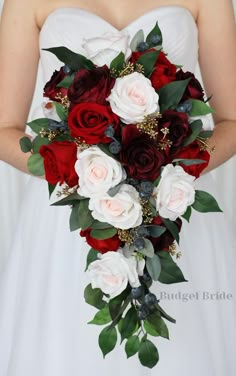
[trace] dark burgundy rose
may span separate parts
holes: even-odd
[[[181,68],[176,74],[176,80],[184,80],[190,78],[191,78],[186,89],[181,101],[184,101],[188,99],[195,99],[199,100],[204,101],[204,92],[202,87],[200,83],[196,78],[193,73],[189,72],[183,72]]]
[[[49,82],[45,85],[44,90],[44,96],[49,98],[54,101],[61,102],[60,99],[56,98],[60,93],[62,97],[68,96],[67,95],[67,89],[59,86],[60,87],[57,86],[65,77],[66,76],[63,70],[63,68],[61,68],[60,71],[55,70]]]
[[[137,129],[135,125],[128,125],[123,128],[122,135],[122,148],[120,156],[121,162],[125,167],[129,177],[131,177],[140,180],[144,180],[153,181],[159,176],[161,167],[165,161],[163,154],[157,150],[157,147],[154,141],[147,135],[141,132]]]
[[[155,90],[157,90],[163,86],[175,80],[176,78],[176,66],[169,61],[166,57],[164,53],[161,51],[158,56],[158,58],[154,66],[154,70],[150,78],[150,79]],[[133,52],[130,59],[131,62],[135,63],[141,55],[151,51],[155,51],[155,49],[151,49],[144,52],[145,53],[139,52]]]
[[[110,76],[110,72],[107,66],[105,65],[102,67],[98,67],[91,70],[84,69],[80,69],[76,74],[74,79],[68,91],[68,96],[72,106],[79,103],[84,102],[96,102],[102,104],[106,104],[106,99],[110,94],[111,90],[115,83],[115,79]]]
[[[48,145],[42,145],[39,151],[40,155],[44,158],[44,163],[46,180],[51,184],[54,185],[58,183],[62,184],[64,182],[68,184],[68,186],[72,187],[78,184],[78,176],[75,171],[74,166],[77,159],[77,147],[75,143],[67,141],[61,142],[54,142]]]
[[[68,116],[68,125],[71,131],[71,136],[75,138],[80,138],[89,144],[106,143],[111,142],[111,138],[104,135],[104,133],[108,126],[112,124],[116,132],[119,126],[119,117],[111,111],[111,109],[109,106],[96,103],[85,103],[80,103],[73,107]]]
[[[195,159],[204,160],[205,162],[206,163],[197,164],[189,166],[179,163],[187,173],[198,178],[204,169],[208,166],[210,158],[210,156],[209,152],[205,150],[201,150],[201,149],[199,145],[196,141],[181,149],[181,151],[176,154],[174,158],[189,159]]]
[[[151,237],[150,240],[151,240],[154,247],[155,252],[164,251],[168,251],[170,246],[172,245],[175,240],[173,236],[169,230],[167,229],[160,237],[156,238]],[[165,227],[161,217],[157,216],[158,217],[154,217],[153,220],[152,224]],[[182,224],[182,222],[180,218],[178,218],[175,222],[180,232]]]
[[[94,249],[101,252],[101,253],[105,253],[111,251],[117,251],[121,244],[121,242],[118,236],[116,235],[110,238],[103,240],[96,239],[94,238],[90,235],[91,231],[91,229],[86,229],[88,230],[81,230],[80,233],[81,236],[86,238],[87,243]]]
[[[158,137],[160,141],[160,143],[164,136],[164,135],[162,131],[161,130],[165,128],[169,129],[169,133],[165,136],[172,142],[172,147],[171,145],[172,150],[180,147],[183,142],[188,136],[191,132],[191,130],[186,113],[179,112],[172,110],[168,110],[163,113],[163,114],[161,118],[159,119],[158,124],[158,129],[159,133]]]

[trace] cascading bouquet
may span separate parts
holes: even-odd
[[[86,302],[99,310],[90,323],[105,326],[99,336],[99,344],[104,356],[114,349],[119,332],[122,341],[126,340],[125,349],[128,358],[137,354],[142,365],[153,368],[159,360],[158,351],[150,336],[169,338],[166,321],[175,322],[161,307],[157,296],[150,290],[153,281],[169,284],[185,281],[183,274],[173,259],[174,255],[178,256],[177,246],[182,218],[189,221],[193,209],[201,212],[220,211],[216,201],[209,193],[194,189],[194,183],[209,161],[208,142],[211,132],[204,130],[201,117],[212,112],[205,99],[203,89],[193,74],[171,63],[162,50],[162,35],[157,23],[145,39],[142,29],[135,35],[130,45],[121,52],[117,51],[127,36],[105,35],[100,38],[107,41],[109,47],[94,54],[94,48],[99,45],[99,38],[87,39],[84,46],[88,56],[77,54],[64,47],[47,49],[65,64],[59,71],[55,71],[44,89],[44,96],[48,98],[44,106],[45,116],[28,123],[37,136],[32,140],[25,136],[21,141],[22,152],[32,152],[28,162],[29,171],[36,175],[45,175],[48,182],[50,194],[58,188],[60,199],[53,205],[71,205],[70,225],[71,231],[80,229],[80,235],[85,238],[91,248],[87,257],[87,268],[91,281],[84,294]],[[101,59],[105,56],[106,65]]]

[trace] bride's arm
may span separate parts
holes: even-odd
[[[214,120],[216,125],[214,133],[210,141],[210,147],[215,145],[216,151],[212,154],[208,170],[216,167],[231,157],[236,154],[236,31],[234,14],[231,0],[199,0],[199,7],[198,25],[199,31],[199,46],[200,62],[204,83],[208,96],[213,95],[210,103],[215,110]]]
[[[31,103],[36,79],[39,56],[38,35],[38,28],[35,19],[34,1],[30,0],[5,0],[0,25],[0,92],[1,96],[0,103],[0,159],[23,171],[28,172],[27,165],[27,160],[29,155],[21,152],[19,144],[19,140],[24,134],[25,125]]]

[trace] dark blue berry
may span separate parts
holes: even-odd
[[[136,288],[132,288],[131,293],[131,298],[133,299],[137,299],[141,298],[144,294],[144,290],[143,286],[140,286]]]
[[[152,193],[154,188],[152,183],[148,181],[142,181],[140,185],[140,190],[146,193],[152,194],[150,193]]]
[[[104,133],[105,135],[106,136],[111,138],[114,137],[115,133],[115,131],[112,125],[109,125],[106,129]]]
[[[139,194],[140,198],[143,199],[148,199],[150,197],[151,193],[143,192],[145,191],[140,191]]]
[[[143,52],[147,50],[147,48],[148,50],[150,46],[149,45],[147,42],[142,42],[138,44],[137,49],[139,52]]]
[[[58,130],[60,131],[64,131],[68,129],[68,125],[66,121],[63,121],[59,122],[54,120],[50,120],[49,123],[49,130],[54,131]]]
[[[139,237],[144,237],[150,234],[149,233],[149,232],[147,228],[143,226],[140,226],[136,228],[136,232]]]
[[[112,154],[118,154],[121,150],[121,145],[118,141],[114,141],[109,145],[109,149]]]
[[[139,307],[138,314],[138,316],[140,320],[145,320],[150,313],[149,307],[147,305],[143,304]]]
[[[127,183],[131,185],[136,186],[139,184],[138,180],[137,180],[133,178],[128,178],[127,181]]]
[[[189,113],[192,109],[192,103],[190,101],[186,101],[181,103],[177,106],[176,110],[179,112]]]
[[[135,239],[133,244],[137,250],[140,250],[144,248],[145,244],[144,239],[141,237],[139,237]]]
[[[155,295],[156,294],[150,293],[149,293],[145,295],[144,299],[144,303],[149,306],[155,305],[157,303],[157,299]]]
[[[151,45],[153,46],[157,46],[161,41],[161,36],[157,35],[152,35],[150,39]]]
[[[66,65],[64,65],[63,70],[63,71],[66,75],[70,75],[74,72],[73,71],[70,66]]]

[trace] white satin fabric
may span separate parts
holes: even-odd
[[[123,348],[117,347],[104,361],[98,347],[97,338],[101,328],[85,324],[93,317],[95,311],[83,302],[83,289],[89,282],[84,271],[88,247],[77,232],[70,233],[68,224],[70,209],[66,207],[49,207],[47,184],[39,178],[30,177],[25,185],[17,218],[17,225],[11,234],[12,246],[4,263],[0,275],[0,376],[76,376],[85,374],[101,376],[108,375],[118,376],[130,374],[138,376],[153,376],[158,374],[162,376],[234,376],[236,369],[235,349],[236,345],[236,290],[236,268],[235,245],[226,214],[210,214],[200,215],[194,213],[191,225],[183,225],[181,247],[183,255],[179,263],[189,282],[173,286],[167,286],[156,283],[152,290],[164,299],[160,302],[166,310],[177,319],[176,325],[169,324],[170,334],[170,341],[160,338],[156,340],[160,355],[160,362],[154,370],[144,369],[135,357],[127,361]],[[198,67],[198,38],[197,27],[191,14],[183,7],[169,6],[159,8],[145,14],[133,22],[122,31],[132,36],[141,28],[146,32],[158,21],[163,33],[165,51],[173,62],[184,65],[185,70],[196,71]],[[84,37],[90,38],[116,29],[101,18],[79,8],[61,8],[50,14],[45,23],[41,32],[40,41],[41,48],[64,45],[80,53],[84,52],[81,46]],[[60,64],[52,54],[44,51],[42,55],[43,80],[48,80],[52,73]],[[198,181],[198,188],[210,191],[217,197],[216,182],[212,174],[208,174]]]

